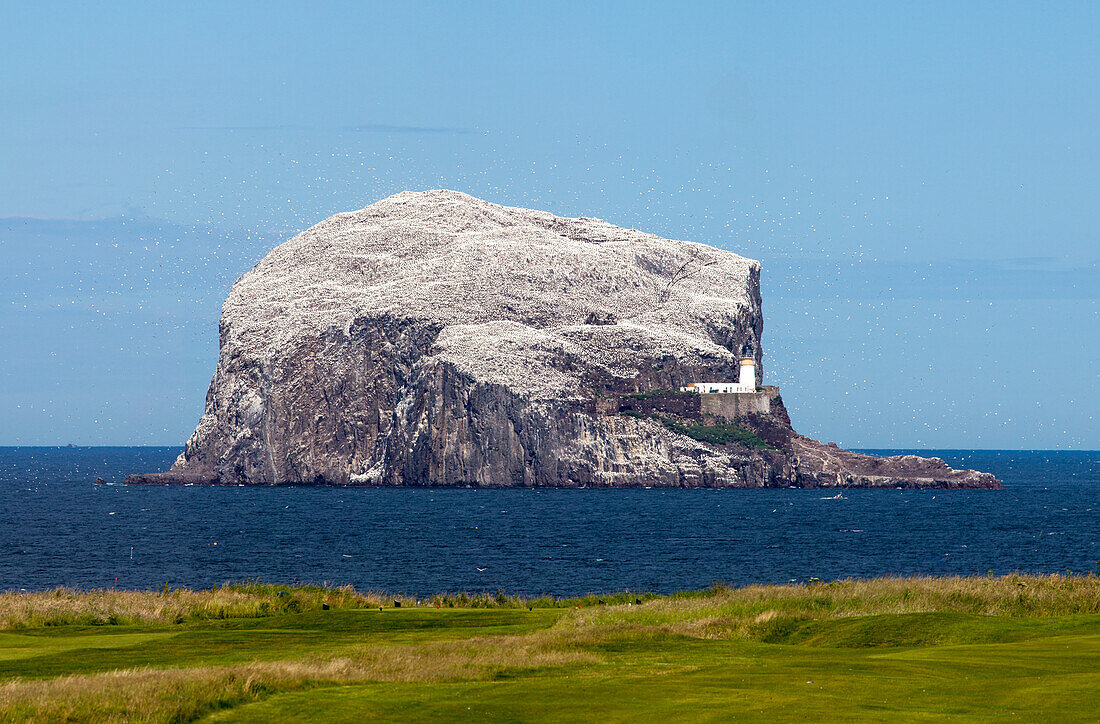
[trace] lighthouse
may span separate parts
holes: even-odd
[[[755,391],[756,387],[756,374],[754,352],[754,347],[750,344],[744,344],[741,349],[740,369],[739,378],[739,386],[746,391]]]
[[[712,394],[753,394],[758,395],[754,348],[752,344],[745,344],[741,347],[739,362],[739,382],[692,382],[680,388],[680,392],[690,392],[707,395]]]

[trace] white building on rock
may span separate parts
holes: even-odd
[[[693,382],[679,389],[683,392],[696,392],[702,394],[727,393],[755,393],[757,386],[754,352],[752,345],[744,344],[741,351],[739,378],[738,383],[720,382]]]

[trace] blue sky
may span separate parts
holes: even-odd
[[[269,3],[89,4],[4,2],[0,40],[0,444],[178,444],[195,425],[217,357],[217,313],[231,283],[277,243],[320,219],[406,189],[455,188],[492,201],[587,216],[734,250],[764,263],[766,382],[780,384],[799,431],[854,447],[1100,448],[1100,385],[1092,365],[1100,345],[1100,40],[1100,5],[1085,3],[602,3]]]

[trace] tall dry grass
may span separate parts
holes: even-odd
[[[1100,576],[1042,576],[1010,575],[999,577],[927,577],[856,579],[792,585],[755,585],[738,588],[717,586],[707,591],[654,599],[639,606],[598,607],[583,609],[557,623],[562,627],[582,627],[651,626],[682,634],[701,636],[753,636],[759,625],[779,616],[814,619],[881,614],[952,612],[1015,617],[1046,617],[1079,614],[1100,614]]]
[[[5,592],[0,595],[0,629],[25,628],[73,624],[92,625],[148,623],[179,623],[196,620],[266,616],[317,609],[327,602],[333,608],[359,608],[390,604],[394,598],[357,592],[351,587],[284,586],[258,583],[242,583],[202,590],[164,588],[159,591],[134,591],[107,589],[84,591],[62,588],[41,592]]]
[[[548,596],[530,598],[502,593],[461,593],[437,594],[421,600],[409,595],[357,591],[351,585],[336,587],[268,584],[256,582],[243,582],[202,590],[184,588],[137,591],[110,589],[83,591],[63,587],[41,592],[0,592],[0,630],[63,625],[112,625],[147,623],[173,624],[214,619],[262,617],[320,609],[324,603],[334,609],[390,607],[396,601],[406,608],[419,605],[446,608],[559,608],[623,602],[640,597],[647,600],[655,597],[651,594],[619,593],[601,598],[595,595],[561,599]]]
[[[522,636],[480,637],[454,642],[435,642],[415,646],[369,647],[347,657],[181,669],[134,669],[91,675],[69,676],[46,680],[16,680],[0,685],[0,722],[16,721],[101,722],[187,722],[211,711],[239,705],[276,693],[318,686],[383,681],[444,681],[489,679],[509,670],[590,663],[598,660],[593,654],[564,648],[563,638],[540,633]]]
[[[42,592],[0,592],[0,629],[25,628],[71,624],[180,623],[213,619],[259,617],[320,609],[324,603],[335,609],[387,607],[398,601],[407,608],[415,605],[466,608],[581,608],[581,615],[568,619],[565,624],[610,623],[621,620],[646,625],[675,623],[715,616],[758,616],[770,610],[816,617],[945,611],[1014,616],[1051,616],[1100,612],[1100,576],[1039,576],[1011,575],[999,577],[926,577],[859,579],[787,585],[756,585],[734,588],[719,585],[707,590],[662,596],[628,593],[560,599],[546,596],[535,598],[484,593],[440,594],[421,600],[411,596],[357,591],[352,587],[292,586],[247,582],[200,590],[165,588],[159,591],[131,591],[108,589],[85,591],[63,588]],[[638,599],[646,605],[630,607]]]

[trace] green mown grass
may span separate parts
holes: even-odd
[[[161,606],[172,592],[0,594],[0,611],[9,611],[7,630],[0,630],[0,721],[252,721],[303,720],[338,721],[490,718],[494,720],[624,721],[653,716],[681,720],[1096,720],[1100,714],[1100,577],[1010,577],[881,579],[788,586],[719,587],[669,596],[621,596],[558,600],[498,596],[442,596],[379,611],[376,604],[394,599],[342,589],[231,588],[181,593],[167,612]],[[293,607],[272,603],[292,597],[300,602]],[[59,623],[61,611],[79,623]]]
[[[428,686],[404,683],[352,685],[278,695],[209,717],[212,722],[261,722],[322,712],[326,721],[468,720],[475,717],[491,721],[558,720],[635,721],[649,717],[693,721],[951,720],[1094,721],[1100,706],[1100,635],[1077,638],[1056,637],[1000,646],[953,646],[913,652],[826,649],[664,639],[633,647],[620,647],[605,665],[578,671],[557,671],[485,682],[449,682]]]

